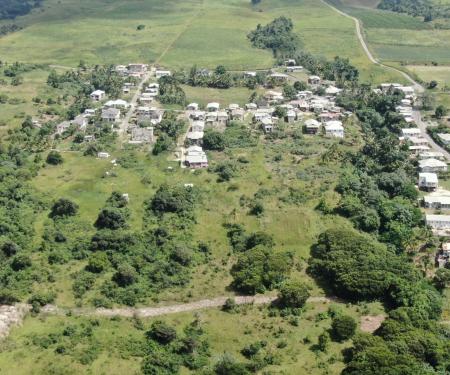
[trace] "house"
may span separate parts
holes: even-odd
[[[248,72],[244,72],[244,77],[249,78],[251,78],[256,77],[257,73],[254,71],[246,71]]]
[[[443,255],[448,258],[450,257],[450,243],[448,242],[444,243],[443,243],[441,247],[442,251],[442,255]]]
[[[139,98],[139,102],[142,104],[147,104],[152,103],[154,99],[154,95],[151,93],[144,93],[146,92],[142,93],[140,97]]]
[[[296,96],[297,96],[298,99],[309,99],[311,98],[313,94],[312,91],[306,90],[304,91],[299,91]]]
[[[431,194],[424,197],[423,200],[424,207],[428,209],[450,210],[450,195],[444,196],[446,195],[437,195]]]
[[[159,92],[159,89],[157,88],[152,87],[148,87],[145,89],[145,93],[149,95],[148,96],[154,97],[158,96]]]
[[[331,137],[344,138],[344,129],[341,121],[329,121],[325,123],[325,135]]]
[[[149,65],[137,63],[133,63],[128,65],[128,73],[133,76],[142,76],[147,72],[148,66]]]
[[[445,159],[444,154],[440,152],[430,151],[426,151],[424,152],[420,152],[419,155],[419,159],[432,159],[443,160]]]
[[[69,121],[64,121],[60,123],[56,126],[56,134],[62,135],[65,132],[71,127],[71,122]]]
[[[305,121],[305,127],[306,133],[311,134],[316,134],[319,132],[321,125],[321,123],[314,119],[309,119]]]
[[[240,108],[239,104],[235,103],[233,103],[229,105],[228,108],[228,109],[230,112],[236,109],[239,109]]]
[[[274,129],[273,121],[271,117],[266,117],[262,119],[261,120],[261,124],[263,129],[266,134],[268,133],[272,133]]]
[[[429,151],[430,149],[428,146],[424,145],[420,145],[418,146],[409,146],[408,148],[409,150],[412,154],[417,155],[421,153]]]
[[[153,143],[154,141],[154,128],[152,127],[147,127],[143,128],[139,127],[133,127],[131,133],[131,138],[132,142],[139,143]]]
[[[187,110],[190,111],[198,111],[199,107],[199,104],[197,103],[191,103],[187,106]]]
[[[317,116],[319,120],[323,123],[327,122],[328,121],[338,120],[341,118],[341,114],[340,113],[330,112],[322,112]]]
[[[296,60],[294,59],[288,59],[284,61],[285,66],[288,67],[295,66],[296,64]]]
[[[148,83],[147,89],[153,90],[157,89],[155,90],[159,90],[159,85],[160,87],[159,83],[154,82],[149,84]]]
[[[269,109],[265,108],[259,108],[254,114],[253,119],[255,122],[259,122],[263,119],[267,117],[271,117],[271,115],[273,111]]]
[[[192,146],[187,149],[187,151],[185,157],[185,162],[186,166],[194,169],[203,168],[207,168],[208,166],[208,162],[207,157],[205,153],[200,146]]]
[[[296,112],[292,110],[288,110],[285,117],[285,121],[289,123],[291,123],[295,122],[297,115],[296,117]]]
[[[220,111],[218,112],[217,113],[217,123],[220,125],[225,125],[227,124],[229,119],[228,114],[226,111]]]
[[[203,121],[193,121],[188,133],[187,134],[187,138],[191,140],[196,141],[202,139],[203,139],[204,134],[205,122]]]
[[[203,111],[195,111],[191,113],[190,112],[189,118],[195,121],[204,121],[206,118],[206,113]]]
[[[270,102],[279,102],[285,99],[281,92],[273,91],[269,91],[263,96]]]
[[[123,95],[124,94],[129,94],[130,92],[130,88],[125,86],[122,88]]]
[[[118,100],[111,100],[105,103],[104,107],[117,108],[128,108],[129,106],[129,105],[126,101],[121,99],[116,99]]]
[[[303,67],[301,66],[287,66],[286,68],[286,72],[294,73],[295,72],[299,72],[303,70]]]
[[[154,107],[140,106],[142,107],[138,107],[136,112],[138,125],[147,123],[151,123],[152,125],[156,125],[160,123],[162,121],[163,113],[165,113],[161,109]]]
[[[428,140],[424,138],[421,137],[411,136],[408,138],[408,142],[409,142],[414,146],[427,146],[428,144]]]
[[[269,77],[278,84],[281,84],[287,82],[288,78],[288,75],[281,73],[276,72],[271,74],[270,73]]]
[[[257,104],[253,103],[247,103],[245,106],[246,109],[251,111],[253,110],[257,110],[258,108]]]
[[[215,112],[219,111],[220,107],[220,104],[215,102],[210,102],[212,103],[208,103],[206,108],[207,112]]]
[[[231,111],[231,119],[235,121],[242,121],[244,120],[245,112],[243,109],[239,108],[238,108]]]
[[[319,85],[321,82],[321,78],[319,76],[313,75],[308,77],[308,83],[314,85]]]
[[[205,121],[207,126],[214,126],[217,122],[218,116],[218,112],[208,112],[206,115]]]
[[[204,130],[205,126],[205,122],[203,121],[193,121],[191,125],[191,131],[195,131],[199,132]]]
[[[383,83],[379,86],[382,92],[383,93],[385,94],[394,89],[397,88],[401,87],[402,85],[398,83]]]
[[[99,101],[103,100],[106,94],[105,91],[99,90],[95,90],[90,94],[90,98],[95,101]]]
[[[333,86],[329,86],[325,91],[326,95],[335,96],[341,92],[343,90]]]
[[[109,158],[110,156],[110,154],[106,152],[98,152],[97,157],[100,158]]]
[[[171,76],[171,71],[167,70],[156,70],[155,75],[157,79],[159,79],[166,76]]]
[[[432,228],[432,229],[439,230],[446,230],[450,229],[450,215],[426,215],[426,224]]]
[[[424,173],[419,173],[418,185],[419,189],[422,189],[428,191],[433,191],[437,189],[438,187],[438,177],[435,173],[431,173],[423,172]]]
[[[442,143],[446,145],[450,144],[450,133],[438,133],[437,135],[439,139],[440,139]]]
[[[102,110],[101,117],[103,121],[112,122],[116,122],[120,120],[121,111],[119,109],[115,108],[108,108]]]
[[[124,65],[118,65],[115,67],[115,71],[119,74],[123,76],[127,74],[128,72],[128,70],[126,66]]]
[[[401,135],[406,139],[413,136],[417,137],[421,136],[421,130],[418,128],[402,128],[401,131]]]
[[[85,129],[88,124],[88,118],[87,118],[83,115],[79,115],[75,117],[75,118],[72,122],[72,124],[80,130],[85,130]]]
[[[84,114],[84,116],[89,118],[90,117],[91,117],[95,116],[96,112],[96,110],[94,109],[85,109]]]
[[[423,172],[435,172],[433,173],[442,172],[446,172],[448,167],[446,163],[442,161],[436,159],[431,158],[429,159],[420,160],[419,163],[419,169]]]

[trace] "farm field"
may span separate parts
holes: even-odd
[[[74,66],[82,59],[91,64],[126,63],[132,61],[155,62],[171,68],[188,67],[192,65],[211,67],[222,64],[231,69],[270,68],[274,61],[269,52],[252,48],[246,37],[247,33],[259,23],[264,24],[281,15],[288,15],[295,22],[295,30],[306,49],[312,53],[332,58],[337,54],[347,57],[360,69],[363,79],[379,82],[401,77],[370,64],[357,39],[353,22],[340,15],[323,3],[311,0],[292,1],[280,0],[258,6],[261,11],[254,11],[246,0],[238,0],[226,3],[216,0],[200,1],[190,0],[181,4],[174,1],[160,2],[156,0],[143,2],[134,0],[124,5],[117,1],[81,1],[67,0],[63,1],[47,0],[43,9],[18,19],[17,23],[26,26],[24,30],[0,38],[0,55],[8,56],[8,60]],[[145,29],[137,32],[137,25],[145,25]]]
[[[444,64],[450,62],[449,37],[450,33],[446,21],[438,20],[426,24],[422,19],[403,14],[375,9],[377,1],[347,0],[329,0],[332,4],[360,20],[364,28],[365,36],[370,48],[379,59],[386,62],[406,62],[412,64],[429,63],[433,61]],[[434,28],[436,22],[445,25]]]
[[[434,80],[438,82],[440,88],[444,88],[446,86],[450,85],[450,66],[432,66],[410,65],[406,67],[407,69],[420,77],[423,81],[428,82]]]
[[[245,346],[263,340],[267,342],[267,347],[277,357],[277,364],[269,366],[264,370],[292,374],[301,371],[314,375],[322,374],[325,368],[329,374],[338,374],[343,368],[341,351],[351,345],[351,340],[344,343],[331,342],[326,353],[314,352],[314,346],[317,342],[316,337],[330,326],[330,319],[326,313],[331,305],[327,303],[308,303],[304,311],[295,324],[293,317],[269,316],[267,307],[242,306],[239,313],[229,313],[214,309],[201,310],[194,313],[182,313],[156,318],[138,320],[126,318],[100,318],[43,316],[39,318],[29,316],[20,329],[15,329],[7,340],[2,345],[2,354],[0,358],[0,370],[2,374],[11,375],[40,374],[44,372],[56,374],[75,374],[84,373],[107,374],[139,373],[140,365],[146,351],[145,333],[155,320],[162,320],[177,330],[178,335],[182,335],[183,328],[194,321],[199,321],[202,328],[207,335],[210,350],[210,369],[225,352],[242,362],[247,362],[241,351]],[[359,321],[362,315],[381,315],[383,311],[378,303],[359,305],[331,304],[333,309],[344,312]],[[60,336],[59,343],[47,345],[43,339],[47,337],[58,337],[68,326],[77,331],[91,327],[92,335],[78,340],[76,336]],[[71,350],[60,354],[54,349],[65,346]],[[192,374],[197,372],[182,368],[180,374]]]

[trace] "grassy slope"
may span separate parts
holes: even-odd
[[[0,39],[0,55],[8,56],[9,60],[39,62],[75,66],[81,58],[91,63],[125,63],[131,61],[159,62],[170,67],[185,67],[194,64],[212,67],[221,63],[232,69],[267,68],[274,63],[269,52],[251,48],[245,35],[259,23],[267,23],[277,16],[286,15],[294,20],[298,32],[306,48],[312,52],[332,58],[337,54],[348,57],[361,69],[364,78],[382,81],[389,78],[384,71],[370,64],[356,38],[353,23],[318,1],[310,0],[279,0],[262,4],[259,11],[252,9],[247,0],[237,0],[226,2],[215,0],[190,0],[181,2],[152,0],[143,2],[135,0],[127,1],[125,6],[121,1],[101,1],[47,0],[43,10],[21,18],[18,22],[28,26],[23,30]],[[146,25],[145,30],[137,32],[136,27],[140,24]]]
[[[182,328],[198,317],[208,336],[211,353],[211,362],[215,363],[225,351],[243,361],[240,351],[244,346],[259,340],[266,340],[273,352],[280,356],[281,365],[269,366],[267,370],[289,374],[306,373],[313,375],[322,374],[326,368],[329,374],[338,374],[342,368],[342,349],[348,347],[350,343],[331,343],[328,352],[315,354],[310,349],[317,341],[317,336],[330,326],[330,319],[316,320],[317,314],[327,310],[328,304],[307,304],[306,312],[300,317],[298,327],[289,324],[287,319],[276,317],[268,317],[267,310],[249,306],[239,314],[229,314],[215,309],[203,310],[197,313],[185,313],[167,316],[161,319],[176,327],[178,332],[182,333]],[[126,372],[132,374],[140,368],[140,358],[127,355],[128,343],[142,340],[145,331],[155,319],[144,320],[144,330],[138,330],[131,319],[99,319],[99,326],[94,328],[94,336],[100,345],[100,355],[92,364],[82,365],[71,356],[55,354],[54,345],[47,349],[40,348],[30,343],[32,335],[54,332],[61,332],[64,326],[89,322],[88,318],[60,317],[34,318],[28,317],[21,329],[14,329],[10,338],[3,344],[0,359],[0,373],[7,375],[30,375],[46,373],[59,374],[74,374],[85,373],[118,375]],[[365,307],[347,306],[341,305],[342,310],[358,319],[362,314],[378,314],[383,311],[378,304],[371,304]],[[284,340],[288,345],[282,349],[276,349],[277,344]],[[303,339],[309,335],[311,343],[304,344]],[[183,368],[181,374],[196,373]]]

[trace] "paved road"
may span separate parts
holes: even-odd
[[[138,102],[140,95],[143,90],[145,84],[151,76],[152,74],[152,70],[150,69],[144,76],[138,85],[135,93],[130,103],[130,106],[125,116],[120,125],[119,131],[118,132],[121,137],[125,137],[129,124],[129,122],[133,114],[135,108]]]
[[[427,130],[428,124],[422,120],[421,114],[419,110],[417,110],[417,109],[413,111],[413,117],[418,127],[421,131],[424,138],[425,137],[426,138],[431,148],[435,151],[442,152],[440,153],[444,154],[445,158],[450,161],[450,153],[435,142],[432,138],[427,132]]]

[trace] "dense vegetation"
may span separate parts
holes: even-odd
[[[43,0],[3,0],[0,4],[0,19],[13,19],[17,17],[17,16],[21,16],[26,14],[30,12],[34,8],[40,6]]]
[[[378,6],[379,9],[388,10],[401,13],[405,13],[409,14],[413,16],[423,17],[426,22],[431,21],[436,18],[449,17],[450,15],[450,11],[445,9],[444,8],[433,3],[429,0],[382,0]]]
[[[293,30],[294,26],[292,20],[283,16],[278,18],[277,18],[270,23],[264,26],[258,24],[256,29],[252,31],[248,34],[248,38],[254,47],[265,49],[269,49],[273,52],[274,56],[283,56],[291,53],[295,51],[299,45],[299,41]]]

